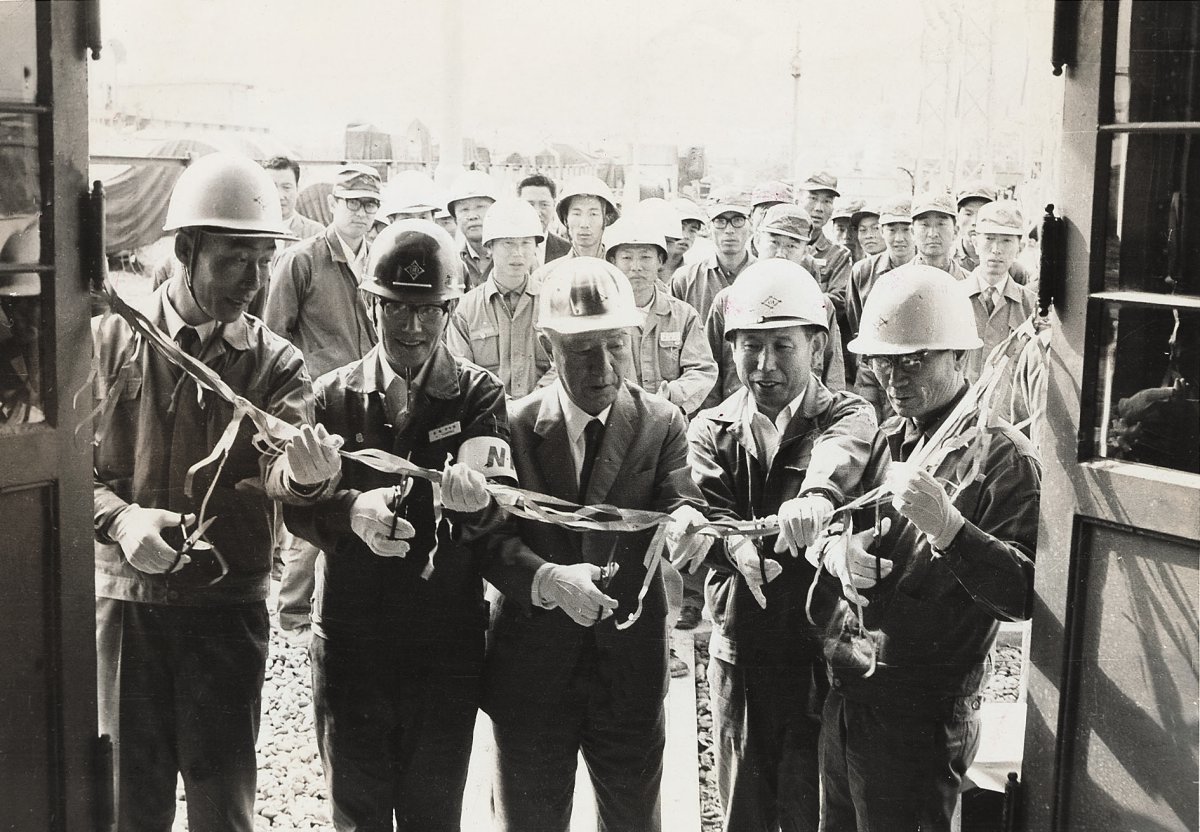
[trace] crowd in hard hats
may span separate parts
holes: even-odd
[[[477,710],[490,715],[495,741],[493,812],[497,830],[568,829],[578,756],[594,783],[601,829],[664,829],[660,807],[670,626],[693,626],[701,607],[713,622],[708,673],[724,830],[949,830],[961,782],[978,747],[980,692],[999,622],[1029,617],[1041,468],[1027,439],[1000,416],[981,442],[945,440],[974,405],[967,393],[991,349],[1008,338],[1035,311],[1034,275],[1019,262],[1027,227],[1018,207],[983,183],[949,193],[844,201],[833,173],[714,193],[706,204],[659,197],[622,205],[605,181],[586,175],[561,183],[538,173],[507,189],[482,170],[467,171],[443,194],[420,172],[385,179],[370,165],[348,164],[334,177],[327,228],[305,227],[295,211],[296,164],[274,159],[263,168],[220,153],[193,164],[175,186],[168,218],[178,264],[150,299],[151,321],[246,398],[302,430],[281,449],[237,435],[216,480],[211,526],[195,529],[203,487],[185,487],[232,413],[110,315],[96,329],[106,419],[96,450],[96,547],[104,729],[116,738],[120,829],[157,829],[173,810],[175,772],[183,773],[191,829],[252,829],[254,745],[266,647],[266,601],[272,554],[283,562],[279,626],[310,649],[315,727],[336,829],[457,830]],[[488,483],[530,488],[562,510],[598,504],[665,515],[662,526],[617,532],[516,517],[497,505]],[[343,453],[384,451],[441,473],[439,482],[387,473]],[[713,537],[706,521],[769,521],[771,533]],[[887,498],[864,511],[841,509],[882,487]],[[665,539],[668,564],[647,557]]]

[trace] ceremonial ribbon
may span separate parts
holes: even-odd
[[[233,417],[210,454],[190,468],[185,479],[185,492],[190,498],[195,473],[216,461],[219,467],[202,501],[197,523],[207,529],[205,514],[209,500],[242,420],[248,417],[257,429],[254,444],[264,453],[282,453],[287,442],[301,433],[298,428],[260,409],[240,395],[203,362],[185,352],[142,313],[122,299],[110,282],[105,281],[111,311],[123,318],[140,338],[191,378],[233,406]],[[667,513],[619,507],[607,504],[580,505],[550,495],[489,481],[485,488],[503,510],[515,516],[580,531],[632,532],[656,528],[644,560],[646,572],[634,612],[616,627],[626,629],[639,618],[665,548],[667,527],[674,519]],[[954,450],[974,444],[972,475],[950,485],[952,499],[979,471],[979,446],[990,440],[991,403],[1009,361],[1008,348],[1016,341],[1023,344],[1036,333],[1032,317],[989,354],[979,380],[973,384],[932,437],[910,461],[932,471]],[[385,473],[426,479],[435,485],[435,499],[442,472],[421,467],[403,458],[376,448],[356,451],[339,451],[340,455]],[[720,538],[736,535],[760,537],[776,534],[780,525],[775,515],[750,520],[716,521],[688,525],[686,532]],[[94,441],[100,441],[128,365],[140,355],[141,344],[135,343],[110,392],[90,415],[100,417]],[[885,486],[877,487],[836,510],[837,515],[883,502],[889,495]],[[432,570],[432,561],[422,574],[427,579]]]

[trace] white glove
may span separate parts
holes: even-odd
[[[441,487],[442,505],[448,510],[464,513],[469,513],[479,511],[487,507],[491,499],[486,487],[486,478],[478,471],[463,463],[456,463],[451,465],[448,461],[442,472]]]
[[[706,524],[707,520],[702,513],[692,506],[684,504],[671,513],[672,521],[667,527],[666,538],[670,564],[682,572],[685,568],[691,573],[695,573],[702,564],[713,539],[711,536],[688,531],[688,526],[700,526]]]
[[[870,602],[857,590],[870,588],[891,573],[893,566],[892,559],[877,558],[868,551],[877,536],[873,527],[858,533],[844,533],[833,538],[826,544],[823,557],[825,568],[840,581],[843,593],[847,600],[866,607]],[[891,518],[884,518],[880,525],[880,536],[888,534],[891,524]]]
[[[766,609],[767,603],[763,588],[767,582],[775,579],[782,571],[781,565],[775,559],[760,559],[759,551],[753,540],[747,537],[731,537],[727,540],[730,560],[746,582],[753,596],[762,608]]]
[[[161,533],[164,529],[195,522],[195,515],[182,515],[178,512],[142,507],[134,502],[115,515],[107,531],[108,536],[118,543],[127,561],[135,568],[142,572],[156,574],[168,573],[178,560],[177,571],[190,562],[190,556],[181,555],[162,538]]]
[[[386,487],[363,492],[355,500],[351,507],[350,524],[352,531],[377,555],[384,557],[404,557],[409,549],[408,539],[415,537],[415,528],[406,520],[396,516],[395,509],[399,508],[399,493],[396,488]]]
[[[891,504],[901,514],[913,522],[918,529],[927,536],[934,548],[943,549],[951,543],[965,522],[961,512],[955,507],[941,484],[928,471],[909,465],[899,465],[893,467],[888,477],[888,485],[894,496]]]
[[[564,611],[576,624],[589,627],[613,614],[618,605],[617,601],[604,593],[597,585],[602,575],[601,567],[592,564],[580,563],[570,565],[548,564],[541,586],[542,597]],[[612,573],[616,571],[615,564]]]
[[[341,472],[341,461],[338,451],[343,445],[342,437],[329,434],[323,425],[317,425],[315,429],[310,425],[305,425],[300,428],[300,434],[287,441],[284,449],[289,479],[297,485],[312,486],[334,479]]]
[[[790,551],[793,557],[798,557],[803,549],[813,544],[828,525],[832,518],[835,507],[829,499],[819,493],[789,499],[778,508],[777,515],[780,531],[774,545],[775,554]]]

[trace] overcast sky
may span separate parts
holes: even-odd
[[[805,145],[813,154],[846,143],[887,142],[879,127],[911,128],[920,96],[922,29],[947,26],[945,12],[959,0],[862,0],[855,2],[796,0],[425,0],[413,3],[400,0],[102,0],[104,38],[121,46],[103,55],[110,72],[118,51],[124,54],[117,71],[123,83],[175,81],[238,81],[255,86],[253,99],[230,102],[231,112],[248,109],[286,141],[339,133],[347,121],[366,121],[398,133],[415,117],[439,133],[459,94],[462,131],[498,151],[534,151],[552,139],[587,147],[633,142],[707,145],[714,155],[785,155],[791,137],[793,84],[789,69],[800,30]],[[1025,62],[1029,36],[1019,0],[1000,0],[996,8],[1012,10],[991,22],[1011,62]],[[447,25],[447,9],[461,12],[454,25]],[[457,36],[459,60],[449,64]]]

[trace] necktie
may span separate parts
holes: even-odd
[[[997,291],[994,287],[990,287],[984,290],[983,295],[984,305],[989,317],[994,313],[997,303]]]
[[[583,503],[594,467],[598,450],[603,436],[604,428],[604,423],[597,419],[592,419],[585,427],[584,432],[585,446],[584,455],[580,472],[578,502]]]
[[[406,424],[409,406],[409,392],[408,385],[402,377],[396,375],[388,385],[384,395],[386,415],[391,424],[398,429],[403,425]]]
[[[175,338],[177,345],[181,351],[194,358],[198,358],[201,346],[199,335],[195,328],[186,325],[178,331]],[[172,371],[176,380],[186,377],[182,368],[172,365]]]
[[[504,302],[511,314],[515,314],[516,308],[521,296],[521,291],[512,291],[510,292],[503,292],[503,298]]]

